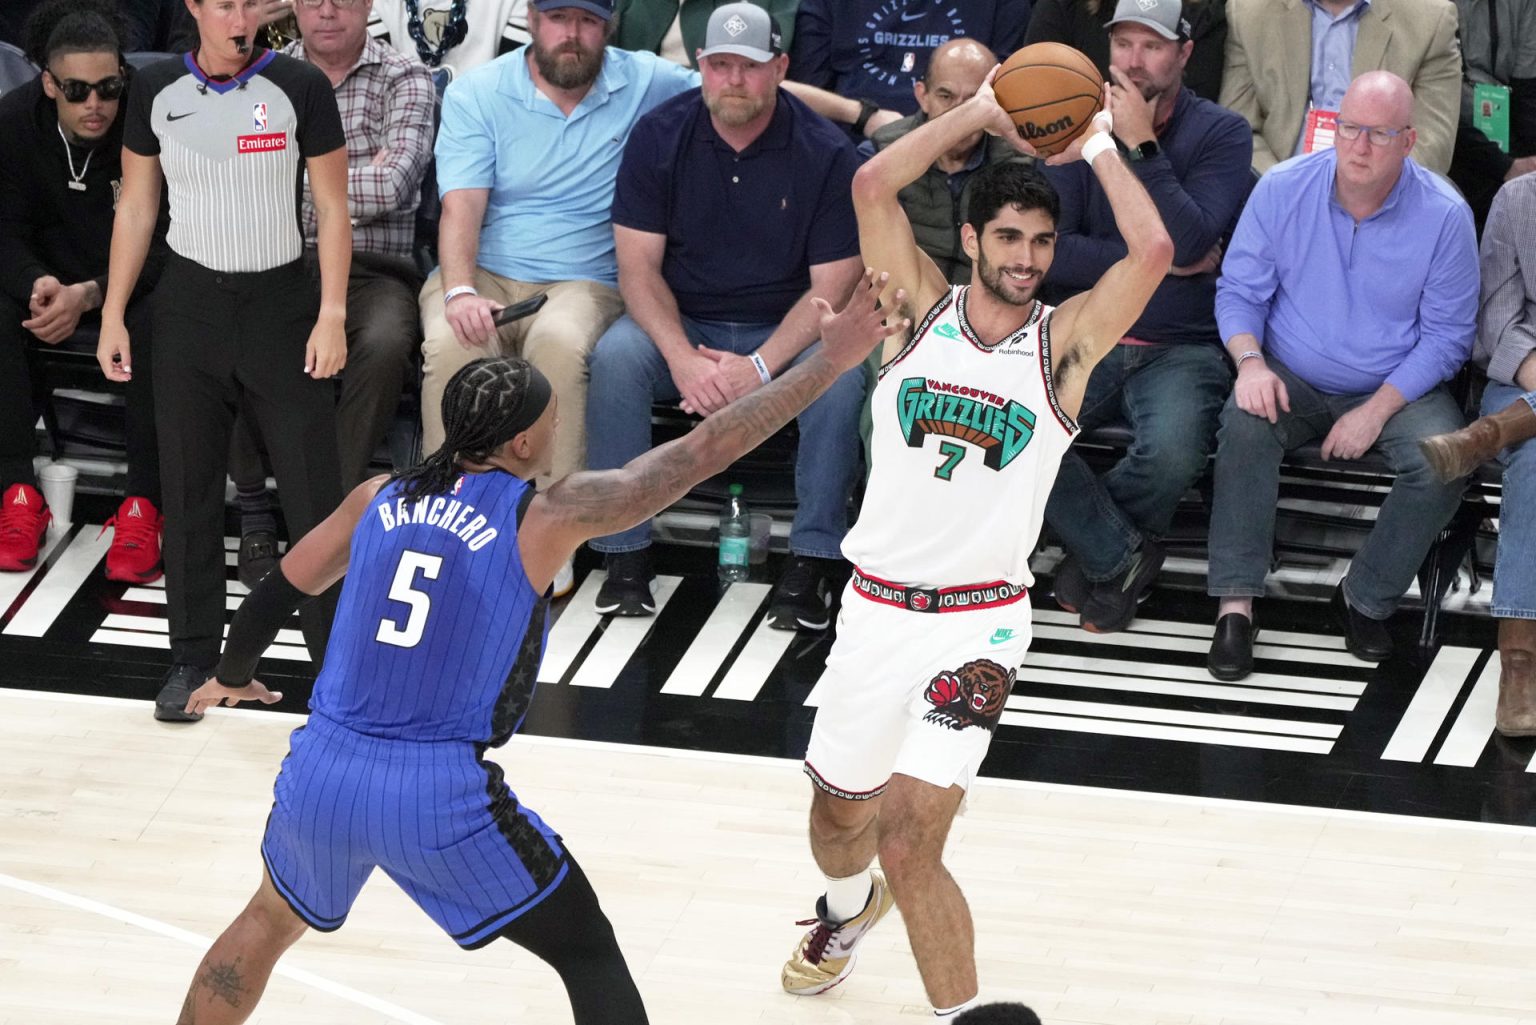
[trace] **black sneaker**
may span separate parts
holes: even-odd
[[[1079,613],[1090,599],[1093,586],[1082,570],[1079,561],[1067,553],[1057,567],[1052,586],[1054,600],[1067,613]]]
[[[605,557],[606,578],[595,600],[595,609],[599,614],[633,617],[654,615],[657,607],[649,585],[654,576],[648,548],[625,553],[609,554]]]
[[[1148,537],[1133,556],[1131,565],[1124,572],[1109,580],[1093,584],[1091,596],[1081,610],[1081,627],[1094,633],[1111,633],[1123,630],[1134,620],[1138,603],[1147,596],[1166,558],[1166,550],[1158,543]]]
[[[202,685],[212,673],[208,670],[190,664],[176,663],[171,667],[155,700],[154,719],[167,722],[196,722],[203,718],[203,713],[189,714],[184,710],[192,692]]]
[[[237,555],[237,577],[250,590],[278,564],[277,535],[270,530],[254,530],[242,536]]]
[[[836,560],[791,555],[788,565],[775,587],[768,612],[768,623],[771,628],[789,631],[801,629],[816,631],[825,630],[830,624],[829,600],[831,595],[829,581]]]

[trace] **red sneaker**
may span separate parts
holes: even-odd
[[[163,517],[153,503],[142,497],[128,496],[121,504],[117,512],[102,528],[114,527],[114,536],[106,556],[106,575],[109,580],[143,584],[154,581],[162,575],[161,552],[161,533]]]
[[[0,571],[18,572],[29,570],[36,565],[40,548],[51,520],[51,514],[42,495],[35,487],[18,482],[5,491],[0,503]]]

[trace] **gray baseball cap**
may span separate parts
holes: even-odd
[[[707,24],[704,49],[699,53],[700,58],[721,54],[735,54],[760,62],[769,62],[784,52],[781,32],[769,12],[753,3],[739,2],[718,7],[711,15]]]
[[[1107,27],[1122,23],[1138,24],[1153,30],[1168,40],[1187,40],[1190,36],[1190,27],[1182,17],[1182,0],[1119,0],[1112,19],[1107,23]]]

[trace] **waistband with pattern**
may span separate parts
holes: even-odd
[[[869,576],[855,567],[851,580],[853,588],[869,600],[917,612],[937,613],[967,611],[1005,606],[1018,601],[1027,595],[1027,587],[1000,580],[982,583],[936,588],[909,587]]]

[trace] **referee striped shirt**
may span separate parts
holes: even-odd
[[[255,273],[297,261],[303,249],[300,216],[304,160],[343,148],[346,141],[332,86],[322,71],[307,63],[266,50],[235,77],[222,80],[207,77],[189,54],[150,65],[136,77],[124,125],[124,147],[139,155],[159,157],[166,183],[171,217],[167,243],[175,253],[214,271]]]

